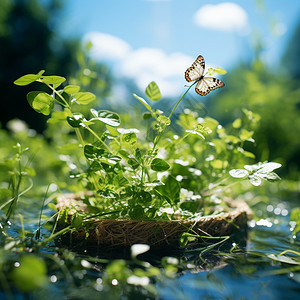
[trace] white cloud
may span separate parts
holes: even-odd
[[[99,32],[90,32],[85,35],[83,39],[86,43],[88,41],[92,42],[91,55],[94,58],[100,60],[116,60],[124,58],[130,51],[131,49],[130,45],[125,41],[119,38],[112,35]]]
[[[248,33],[248,16],[245,10],[240,6],[234,3],[230,2],[227,2],[215,5],[208,4],[203,6],[195,13],[194,18],[196,25],[206,28],[223,31],[232,32],[237,32],[241,34]]]
[[[121,64],[118,68],[121,73],[121,75],[130,77],[134,79],[140,89],[144,89],[150,82],[154,80],[160,88],[163,96],[175,96],[180,92],[184,82],[184,72],[194,59],[184,54],[178,52],[169,54],[166,53],[160,49],[152,48],[141,48],[131,52],[127,57],[122,60]]]
[[[155,48],[140,48],[136,50],[132,50],[129,44],[125,41],[117,37],[99,32],[89,32],[84,38],[84,42],[91,41],[92,43],[91,56],[95,59],[101,61],[101,62],[106,61],[111,63],[113,67],[113,75],[119,79],[125,77],[133,79],[137,85],[143,91],[151,81],[155,81],[158,85],[163,96],[166,97],[178,96],[182,89],[185,83],[184,74],[185,70],[190,66],[193,61],[191,57],[179,52],[175,52],[170,54],[165,53],[163,50]]]

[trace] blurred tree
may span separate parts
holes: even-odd
[[[300,22],[296,27],[292,36],[287,46],[284,54],[282,60],[282,64],[288,76],[298,81],[300,80],[300,63],[299,59],[300,55]],[[297,84],[299,85],[299,81]]]
[[[297,104],[300,98],[300,88],[293,89],[293,84],[283,77],[280,72],[275,72],[266,68],[260,60],[256,60],[253,64],[238,66],[228,74],[225,80],[227,88],[216,97],[207,103],[209,114],[216,118],[224,124],[232,121],[240,116],[244,107],[257,113],[261,116],[261,121],[255,131],[254,138],[256,141],[256,147],[250,150],[256,154],[258,161],[262,161],[267,160],[271,161],[276,160],[283,163],[285,168],[286,173],[300,170],[300,140],[298,136],[300,131],[300,111]],[[252,145],[248,144],[248,150]]]
[[[58,15],[62,7],[62,0],[52,0],[40,2],[37,0],[0,0],[0,88],[1,92],[0,111],[0,121],[4,127],[10,119],[19,118],[27,122],[29,126],[40,131],[44,130],[45,121],[45,117],[34,112],[29,106],[25,98],[28,91],[32,90],[32,86],[27,88],[20,88],[13,85],[13,81],[24,74],[32,73],[36,73],[42,69],[46,70],[48,75],[53,74],[66,76],[76,69],[75,56],[80,44],[76,41],[62,40],[55,32],[54,21],[59,20]]]

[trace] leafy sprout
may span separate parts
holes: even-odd
[[[273,162],[263,162],[265,163],[260,163],[252,165],[246,165],[245,164],[244,169],[233,169],[229,171],[229,173],[232,177],[237,178],[245,178],[247,175],[249,180],[252,185],[257,186],[261,185],[262,181],[262,179],[268,181],[272,182],[280,180],[280,177],[274,172],[273,171],[281,167],[281,164]]]

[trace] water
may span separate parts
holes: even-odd
[[[187,273],[173,280],[167,280],[158,284],[159,293],[161,298],[167,300],[180,299],[184,300],[193,299],[276,299],[300,299],[300,282],[293,280],[294,273],[290,272],[280,275],[273,275],[273,271],[280,270],[280,266],[267,257],[266,255],[272,253],[278,254],[287,249],[300,249],[300,242],[291,241],[289,237],[290,233],[289,229],[288,222],[284,222],[281,226],[273,226],[269,228],[265,226],[256,226],[250,229],[249,238],[246,253],[228,261],[228,265],[217,270],[201,272],[195,274]]]
[[[46,261],[47,265],[49,284],[43,288],[37,290],[26,295],[11,289],[11,296],[15,299],[51,299],[55,298],[66,299],[136,299],[192,300],[203,299],[300,299],[300,267],[296,273],[292,268],[296,265],[282,264],[271,259],[268,255],[273,254],[277,255],[286,250],[300,251],[300,242],[290,232],[289,216],[284,209],[291,210],[289,206],[281,203],[281,213],[275,210],[278,205],[274,205],[273,209],[264,207],[262,209],[268,212],[260,219],[249,222],[249,232],[247,242],[238,253],[228,254],[214,270],[204,270],[196,267],[190,270],[184,269],[169,278],[163,272],[151,281],[151,288],[136,286],[112,280],[108,280],[101,259],[92,260],[90,256],[83,254],[77,254],[67,249],[58,247],[51,243],[45,248],[41,249],[38,255]],[[37,211],[27,210],[23,214],[25,230],[32,232],[37,229]],[[185,263],[196,264],[200,263],[198,251],[187,252],[183,255],[191,260]],[[9,233],[13,236],[17,236],[21,230],[20,225],[10,228]],[[159,262],[158,256],[152,255],[152,261]],[[0,290],[0,298],[5,299],[4,292]],[[18,254],[14,254],[13,260],[18,261]],[[42,235],[47,236],[48,232],[44,228]],[[129,264],[131,271],[137,266]]]

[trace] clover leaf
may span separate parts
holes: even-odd
[[[276,169],[281,167],[281,164],[273,162],[263,162],[265,163],[260,163],[252,165],[246,165],[245,164],[244,169],[233,169],[229,171],[229,173],[232,177],[237,178],[243,178],[247,176],[251,184],[255,186],[257,186],[261,185],[262,181],[262,179],[267,181],[272,182],[280,180],[280,178],[277,174],[273,172]]]

